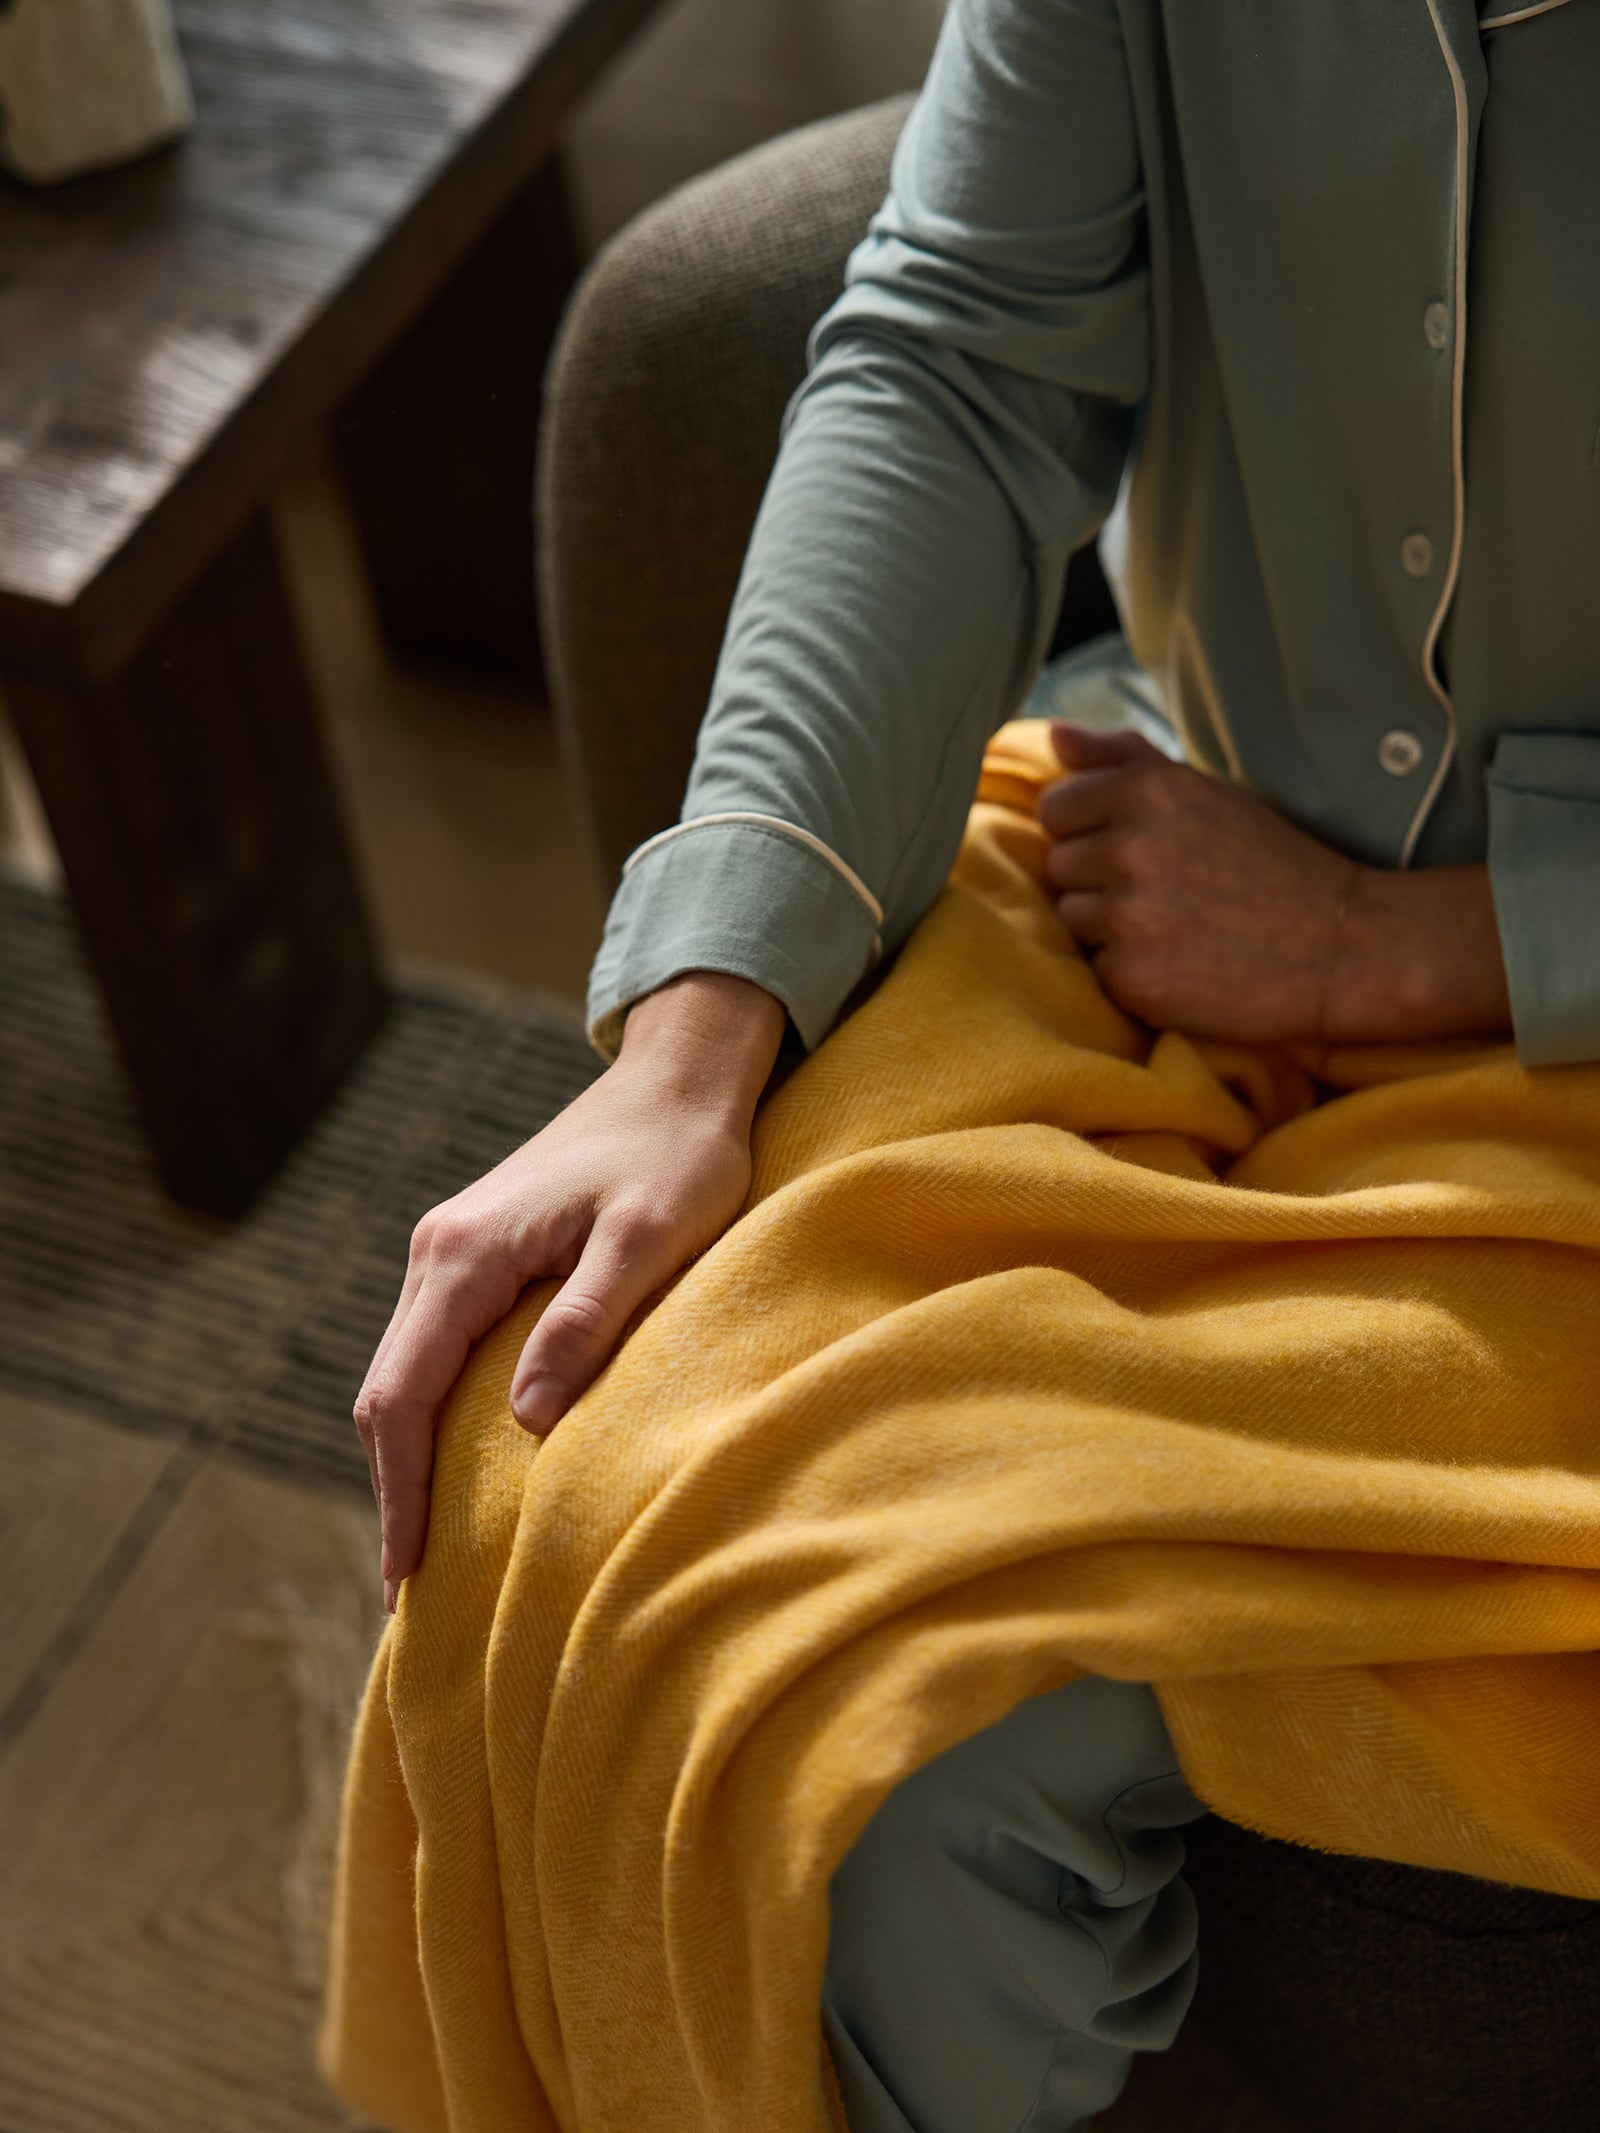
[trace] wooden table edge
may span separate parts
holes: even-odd
[[[575,15],[529,74],[512,89],[428,188],[413,200],[360,265],[206,442],[165,495],[71,602],[54,602],[0,589],[0,672],[66,685],[96,684],[120,669],[217,552],[245,526],[276,485],[285,454],[312,423],[340,404],[531,175],[555,150],[573,107],[606,63],[659,5],[659,0],[606,0]],[[425,274],[411,263],[417,255],[429,262]]]

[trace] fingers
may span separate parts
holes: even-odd
[[[1053,719],[1050,723],[1050,738],[1058,758],[1068,769],[1082,771],[1125,766],[1160,754],[1140,734],[1130,728],[1104,732]]]
[[[1046,786],[1038,797],[1037,818],[1052,836],[1062,837],[1082,834],[1107,825],[1126,802],[1129,795],[1128,772],[1167,762],[1141,735],[1131,730],[1103,733],[1054,720],[1049,731],[1057,756],[1071,774]]]
[[[547,1308],[524,1348],[513,1377],[510,1406],[516,1421],[535,1434],[546,1435],[599,1373],[609,1359],[632,1312],[679,1269],[687,1257],[674,1233],[645,1213],[618,1211],[598,1219],[574,1271]]]
[[[1076,890],[1057,897],[1055,908],[1065,928],[1081,946],[1096,948],[1107,945],[1109,922],[1108,902],[1104,893],[1097,890]]]
[[[1087,834],[1111,823],[1126,785],[1125,765],[1075,772],[1042,788],[1036,807],[1036,817],[1051,836],[1058,838]]]
[[[437,1409],[459,1374],[472,1344],[511,1308],[525,1276],[506,1253],[487,1249],[481,1235],[457,1234],[454,1225],[434,1217],[432,1230],[420,1233],[402,1300],[356,1402],[355,1421],[375,1482],[382,1532],[382,1565],[386,1602],[392,1611],[395,1588],[419,1563],[425,1539]]]
[[[1103,890],[1119,880],[1118,854],[1120,847],[1115,830],[1069,836],[1052,844],[1045,860],[1045,877],[1058,891]]]
[[[399,1299],[374,1354],[363,1383],[363,1393],[381,1374],[388,1354],[411,1309],[421,1285],[424,1260],[415,1248],[410,1255]],[[367,1459],[373,1496],[381,1511],[381,1496],[375,1446],[368,1432],[362,1429],[360,1401],[358,1397],[356,1415],[358,1431]]]

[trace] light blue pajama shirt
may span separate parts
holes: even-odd
[[[878,953],[894,951],[938,891],[956,849],[986,737],[1023,701],[1054,626],[1067,557],[1116,511],[1113,573],[1133,653],[1196,765],[1239,781],[1340,850],[1382,867],[1488,861],[1522,1059],[1535,1066],[1600,1056],[1600,0],[1480,7],[1454,0],[953,0],[930,74],[896,153],[890,195],[849,264],[846,291],[818,325],[744,571],[679,827],[637,853],[612,907],[590,987],[591,1031],[610,1055],[631,1001],[691,967],[736,972],[774,991],[813,1046]]]

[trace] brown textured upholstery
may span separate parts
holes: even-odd
[[[685,185],[624,228],[596,257],[575,292],[547,376],[538,497],[542,636],[564,754],[608,887],[636,843],[675,820],[745,547],[775,452],[782,413],[804,370],[807,332],[840,289],[845,261],[887,188],[890,156],[911,100],[902,97],[808,127],[760,147]]]
[[[688,185],[640,217],[600,254],[578,289],[551,365],[540,470],[541,602],[556,714],[599,863],[609,881],[632,846],[675,818],[736,578],[811,324],[839,288],[844,260],[885,191],[889,157],[909,101],[901,98],[783,137]],[[1212,1819],[1192,1833],[1190,1875],[1203,1911],[1201,2015],[1213,2033],[1294,2118],[1336,2133],[1595,2133],[1600,2126],[1600,1906],[1369,1861],[1332,1859],[1255,1837]],[[1062,642],[1104,625],[1103,593],[1087,557],[1071,581]]]
[[[1188,1832],[1188,1869],[1202,1920],[1198,2019],[1260,2086],[1311,2133],[1593,2133],[1600,2127],[1600,1904],[1377,1861],[1327,1856],[1257,1837],[1213,1817]]]

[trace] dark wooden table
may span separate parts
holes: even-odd
[[[179,1200],[224,1215],[244,1207],[357,1057],[381,1018],[383,994],[265,509],[285,457],[311,428],[331,420],[385,621],[397,649],[528,673],[536,664],[528,523],[539,373],[574,264],[553,150],[576,101],[658,0],[175,0],[199,118],[189,139],[135,167],[40,193],[0,185],[0,685],[21,734],[166,1185]]]

